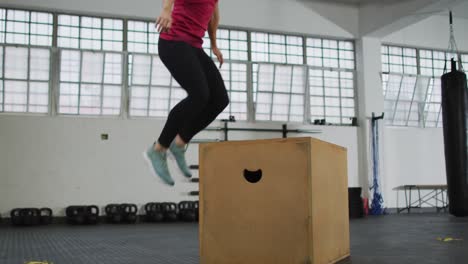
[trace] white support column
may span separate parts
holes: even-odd
[[[359,126],[358,131],[359,161],[359,184],[363,189],[363,197],[369,197],[369,177],[371,172],[369,169],[369,162],[371,158],[369,140],[370,132],[369,119],[374,111],[379,116],[384,110],[384,100],[381,77],[381,43],[380,39],[369,37],[363,37],[356,41],[357,82],[358,83],[357,92],[358,102],[357,113]]]

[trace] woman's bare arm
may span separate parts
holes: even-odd
[[[158,32],[169,31],[172,25],[172,11],[174,3],[175,0],[163,0],[163,7],[160,16],[157,18],[155,26]]]
[[[219,24],[220,19],[218,3],[215,8],[215,10],[211,19],[209,23],[208,30],[209,35],[211,43],[211,47],[217,47],[217,42],[216,35]]]
[[[220,63],[220,69],[224,61],[223,56],[221,52],[217,46],[217,31],[219,24],[220,19],[219,8],[218,4],[216,4],[215,10],[211,19],[208,26],[208,31],[210,39],[211,45],[212,50],[215,55]]]

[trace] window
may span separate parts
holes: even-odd
[[[450,54],[445,52],[429,50],[419,50],[420,58],[421,75],[425,75],[440,78],[444,73],[444,67],[446,67],[447,71],[450,71],[450,58],[454,57],[458,59],[458,55]],[[445,65],[445,61],[447,58],[447,65]]]
[[[258,69],[258,88],[254,95],[255,97],[255,120],[275,121],[304,122],[304,105],[305,93],[304,88],[305,70],[303,66],[294,66],[265,64],[259,64]]]
[[[124,20],[81,16],[63,15],[58,15],[58,47],[82,49],[87,50],[96,50],[119,51],[123,51],[123,21]]]
[[[130,115],[144,117],[167,117],[171,108],[186,96],[186,93],[173,78],[157,55],[132,54],[132,66],[130,86]]]
[[[0,43],[43,46],[52,46],[53,24],[53,14],[42,12],[35,12],[18,10],[8,9],[0,9]]]
[[[397,126],[428,127],[438,127],[440,119],[440,80],[426,76],[412,76],[397,74],[390,74],[385,76],[387,78],[385,90],[385,101],[386,121],[387,125]]]
[[[219,48],[223,54],[224,59],[228,60],[241,61],[248,61],[248,45],[247,32],[245,31],[234,30],[224,29],[217,29],[217,44]],[[208,33],[206,33],[203,39],[203,47],[206,53],[210,55],[212,58],[216,58],[212,52],[210,39]]]
[[[123,92],[128,87],[129,115],[137,117],[166,117],[173,106],[186,97],[186,93],[172,77],[158,56],[159,33],[155,30],[155,22],[143,20],[41,12],[0,8],[0,78],[0,112],[46,113],[52,109],[63,115],[119,116],[122,112]],[[311,122],[306,118],[325,119],[332,124],[350,124],[355,114],[354,78],[355,72],[354,42],[345,40],[335,40],[295,35],[227,28],[219,28],[217,32],[217,43],[224,56],[225,64],[220,70],[230,97],[230,104],[218,118],[227,118],[233,114],[237,120],[257,120],[291,122]],[[204,37],[203,47],[208,55],[217,62],[207,33]],[[58,76],[51,81],[50,64],[58,60]],[[58,52],[48,48],[57,42]],[[430,109],[424,112],[430,122]],[[50,108],[49,102],[57,103]],[[401,48],[403,57],[406,49]],[[58,87],[49,87],[55,85],[56,79]],[[58,92],[51,95],[50,90]]]
[[[0,112],[47,113],[49,104],[49,80],[50,50],[45,48],[15,47],[9,46],[0,46],[0,57],[1,61],[0,65]]]
[[[442,127],[441,106],[441,85],[440,76],[444,73],[445,61],[456,55],[441,51],[403,47],[382,46],[382,64],[383,69],[382,80],[385,99],[386,125],[401,126],[424,127]],[[462,61],[467,55],[462,53]],[[450,66],[447,61],[447,71]]]
[[[440,78],[430,78],[428,90],[425,101],[424,110],[424,127],[442,127],[441,100],[441,82]]]
[[[151,23],[143,21],[128,21],[128,32],[127,36],[128,42],[128,51],[132,52],[158,54],[158,48],[159,34],[155,28],[155,23]]]
[[[239,63],[229,62],[224,65],[220,71],[223,77],[228,94],[230,99],[230,103],[226,109],[218,117],[218,119],[228,119],[231,115],[235,116],[236,120],[248,120],[247,113],[248,113],[247,108],[247,95],[248,97],[247,88],[247,63]]]
[[[345,71],[336,71],[315,69],[311,68],[309,72],[310,102],[311,121],[319,119],[326,119],[327,123],[340,124],[352,124],[352,119],[355,115],[354,79],[354,73]]]
[[[218,47],[223,54],[223,58],[227,61],[220,70],[222,76],[229,94],[230,100],[230,105],[218,117],[218,119],[227,119],[231,115],[235,116],[237,120],[248,120],[247,101],[247,73],[248,65],[245,63],[238,63],[234,61],[248,61],[248,36],[246,31],[226,29],[217,29],[217,43]],[[211,49],[211,44],[208,31],[203,38],[203,48],[207,54],[213,58],[217,63],[216,58]]]
[[[226,86],[230,99],[230,104],[218,117],[218,119],[227,119],[231,115],[235,116],[237,120],[248,120],[247,101],[247,73],[248,65],[245,63],[239,63],[235,61],[248,61],[248,41],[247,32],[245,31],[226,29],[217,29],[217,44],[223,55],[223,57],[226,61],[220,70],[222,76]],[[208,33],[206,33],[203,41],[203,47],[206,53],[216,60],[216,58],[211,49],[211,45]]]
[[[306,46],[307,52],[307,63],[310,67],[309,72],[310,106],[310,121],[320,120],[325,119],[327,123],[338,124],[351,124],[355,113],[354,71],[355,67],[354,43],[350,41],[313,38],[307,38]]]
[[[276,63],[299,64],[304,64],[303,51],[303,38],[298,36],[274,34],[258,32],[253,32],[251,35],[252,61],[259,62],[272,62]]]
[[[60,74],[60,82],[58,108],[59,114],[106,115],[115,116],[120,114],[121,110],[122,70],[123,57],[121,53],[106,52],[71,50],[62,49],[61,53]]]
[[[136,54],[132,54],[132,65],[130,88],[130,115],[137,117],[157,117],[166,118],[173,107],[186,97],[186,93],[174,79],[164,65],[158,56],[154,55]],[[231,100],[230,104],[218,118],[226,118],[233,114],[237,120],[247,120],[247,65],[241,63],[227,62],[220,71],[222,75]]]
[[[322,39],[312,38],[308,38],[306,43],[307,55],[307,64],[311,66],[318,67],[332,68],[351,69],[355,69],[354,52],[354,46],[353,42],[349,41],[343,41]]]
[[[414,75],[418,73],[417,68],[417,53],[416,49],[412,48],[406,48],[391,46],[382,46],[382,71],[385,73],[389,72],[392,73],[397,73],[414,74]]]
[[[389,116],[386,119],[387,124],[396,125],[406,125],[410,121],[409,117],[413,101],[413,98],[417,80],[416,76],[390,75],[389,76],[388,84],[386,88],[385,99],[385,109]],[[414,120],[410,120],[413,122],[418,122],[418,119]]]

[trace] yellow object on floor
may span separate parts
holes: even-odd
[[[438,241],[445,242],[461,241],[463,241],[463,239],[458,238],[454,238],[448,237],[446,238],[437,238]]]

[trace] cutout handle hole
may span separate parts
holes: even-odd
[[[255,183],[259,182],[262,178],[262,170],[260,169],[255,171],[251,171],[246,169],[244,169],[243,175],[244,173],[244,178],[250,183]]]

